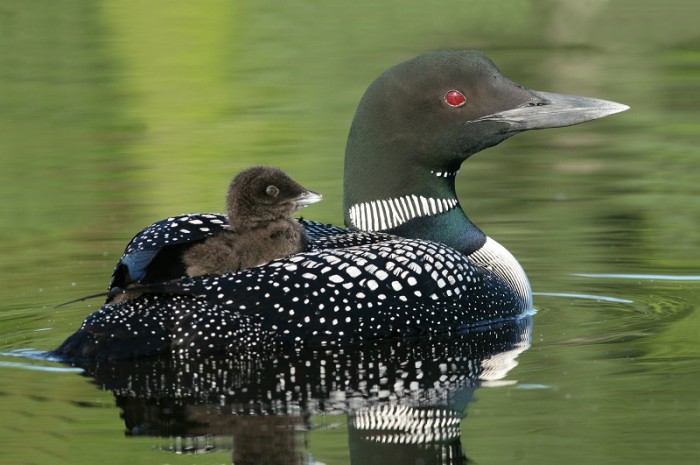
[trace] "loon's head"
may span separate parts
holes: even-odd
[[[458,206],[454,186],[454,177],[462,162],[475,153],[498,143],[513,135],[526,130],[568,126],[626,110],[628,106],[602,100],[530,90],[506,78],[486,56],[477,51],[439,51],[425,54],[392,67],[373,82],[362,97],[350,130],[346,151],[344,181],[344,209],[346,225],[360,229],[392,232],[404,236],[440,240],[440,234],[447,235],[443,242],[466,251],[478,247],[483,234],[471,224]],[[475,236],[464,243],[464,230]],[[451,238],[461,234],[463,239]],[[429,222],[425,218],[434,215]]]
[[[264,166],[257,166],[247,169],[236,175],[230,184],[227,195],[227,210],[229,223],[234,230],[244,227],[248,227],[290,216],[298,210],[321,200],[322,196],[307,189],[292,179],[284,172],[278,169]]]

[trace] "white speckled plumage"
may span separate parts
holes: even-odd
[[[86,320],[80,330],[87,334],[108,334],[111,341],[149,341],[145,350],[169,350],[203,352],[225,350],[254,345],[285,345],[337,346],[377,338],[418,336],[424,334],[465,330],[470,326],[521,315],[529,310],[528,301],[517,299],[511,291],[511,284],[503,276],[476,265],[469,258],[442,244],[416,239],[406,239],[387,234],[352,231],[302,220],[310,239],[308,250],[304,253],[273,261],[266,265],[216,277],[188,278],[165,284],[154,294],[147,294],[117,304],[107,305]],[[165,220],[161,225],[147,228],[128,245],[125,257],[154,247],[161,235],[163,225],[185,225],[198,220],[219,228],[225,227],[216,215],[186,215]],[[175,234],[168,240],[179,240],[183,235]]]
[[[191,243],[202,240],[214,235],[217,231],[229,229],[226,217],[221,214],[206,214],[194,213],[170,217],[150,225],[135,235],[127,245],[118,265],[124,264],[132,281],[139,281],[144,278],[147,268],[157,253],[166,247]],[[112,281],[111,288],[116,284]]]

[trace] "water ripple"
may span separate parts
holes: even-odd
[[[30,363],[4,361],[0,360],[0,367],[14,368],[18,368],[27,370],[47,372],[72,373],[80,373],[84,371],[83,369],[74,367],[56,366],[52,366]],[[0,357],[7,357],[20,358],[44,362],[49,362],[54,361],[47,354],[47,352],[39,351],[32,349],[19,349],[8,352],[0,352]]]
[[[668,275],[646,274],[601,274],[581,273],[577,273],[572,276],[591,278],[627,279],[648,280],[680,281],[700,281],[700,275]]]
[[[14,362],[10,362],[0,361],[0,367],[18,368],[23,369],[35,371],[50,372],[73,373],[82,373],[84,370],[80,368],[66,367],[60,367],[37,365],[30,364],[26,363]]]
[[[533,292],[533,295],[553,297],[558,297],[573,298],[591,300],[610,302],[617,303],[634,303],[633,300],[619,298],[606,296],[586,294],[572,293],[561,293],[539,292]]]

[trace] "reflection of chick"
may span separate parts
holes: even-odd
[[[301,252],[306,248],[307,238],[305,230],[291,215],[299,209],[322,199],[321,195],[308,190],[293,180],[282,171],[274,168],[259,166],[244,170],[235,177],[230,185],[227,196],[227,212],[230,229],[222,231],[191,247],[183,256],[187,276],[218,275],[233,272],[267,263],[272,260]]]

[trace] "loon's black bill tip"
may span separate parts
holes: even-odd
[[[597,119],[627,110],[629,106],[619,103],[600,99],[555,93],[529,90],[533,97],[531,101],[516,108],[485,116],[474,122],[491,121],[506,123],[509,131],[521,131],[538,129],[555,128],[569,126]]]
[[[295,199],[296,204],[298,209],[306,207],[314,203],[321,201],[323,197],[321,194],[311,191],[306,191]]]

